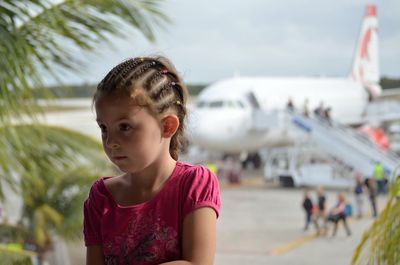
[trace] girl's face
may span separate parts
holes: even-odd
[[[100,96],[95,103],[97,122],[101,130],[102,141],[105,152],[111,161],[120,168],[123,172],[135,173],[147,167],[159,157],[163,148],[165,139],[161,137],[161,127],[160,122],[149,113],[146,108],[133,105],[130,98],[106,96]]]

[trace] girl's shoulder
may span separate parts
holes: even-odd
[[[115,177],[109,176],[103,176],[95,181],[92,185],[90,189],[89,196],[89,200],[90,198],[99,200],[100,199],[104,199],[109,198],[109,193],[106,187],[105,182],[105,181]]]
[[[179,161],[177,163],[177,167],[180,167],[179,168],[176,173],[178,175],[186,179],[202,179],[206,178],[210,179],[215,178],[217,177],[212,173],[210,169],[209,169],[203,165],[199,164],[193,164],[185,162]]]
[[[194,190],[194,189],[198,190],[209,189],[219,189],[219,185],[217,176],[213,173],[208,168],[203,165],[197,164],[193,164],[182,162],[180,162],[176,165],[180,167],[176,173],[175,178],[180,182],[184,189]]]
[[[100,177],[102,178],[96,180],[92,185],[89,192],[88,196],[85,201],[84,204],[84,208],[86,212],[96,211],[101,212],[103,208],[107,205],[109,205],[112,198],[111,199],[110,195],[105,187],[104,180],[112,177]]]
[[[179,181],[179,189],[184,199],[183,216],[185,216],[192,211],[202,207],[210,207],[215,210],[217,216],[218,218],[221,205],[219,187],[217,176],[212,173],[208,168],[202,165],[196,165],[181,162],[177,165],[181,168],[176,175],[176,176]]]

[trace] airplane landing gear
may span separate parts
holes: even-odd
[[[252,164],[253,168],[258,169],[260,168],[262,163],[261,156],[257,152],[255,153],[249,153],[246,158],[246,159],[242,161],[242,166],[245,170],[247,168],[249,164]]]

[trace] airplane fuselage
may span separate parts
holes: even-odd
[[[349,79],[329,78],[259,78],[235,78],[223,80],[208,87],[199,95],[191,112],[189,137],[192,142],[207,149],[235,153],[245,151],[254,151],[266,146],[273,146],[288,143],[296,136],[296,132],[280,128],[264,130],[255,130],[251,120],[255,108],[254,104],[248,97],[249,92],[253,94],[260,109],[267,111],[275,111],[284,110],[290,98],[296,109],[300,112],[304,111],[305,103],[310,113],[322,103],[324,107],[330,107],[332,119],[348,124],[355,123],[360,120],[368,100],[368,95],[365,89],[358,83]]]

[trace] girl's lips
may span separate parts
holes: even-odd
[[[122,160],[128,157],[124,156],[116,156],[112,158],[115,160]]]

